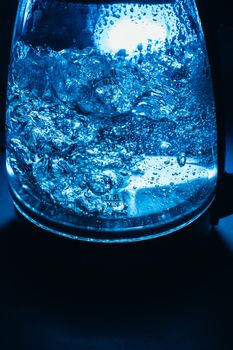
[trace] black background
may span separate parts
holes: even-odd
[[[232,329],[233,325],[233,220],[232,216],[221,221],[217,227],[213,228],[209,235],[184,237],[177,234],[147,242],[121,246],[98,246],[72,241],[43,232],[21,219],[16,219],[8,191],[3,162],[4,156],[0,153],[0,174],[0,350],[7,350],[138,350],[198,350],[233,349]],[[206,39],[215,87],[215,94],[218,110],[218,119],[225,123],[227,144],[226,169],[233,172],[232,148],[233,140],[232,95],[233,67],[233,14],[229,0],[214,1],[200,0],[197,3]],[[17,1],[8,0],[0,3],[0,113],[2,133],[4,129],[6,80],[11,38]],[[3,137],[0,146],[3,148]]]

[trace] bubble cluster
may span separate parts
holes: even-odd
[[[8,154],[10,167],[20,183],[32,194],[38,188],[39,196],[72,213],[100,216],[141,215],[143,210],[135,208],[133,200],[139,192],[142,197],[138,206],[148,200],[148,207],[153,212],[153,190],[159,190],[158,197],[171,196],[171,202],[185,195],[185,191],[177,190],[181,183],[191,182],[197,179],[208,179],[208,169],[215,166],[214,154],[216,138],[215,117],[210,77],[206,72],[206,54],[196,34],[191,37],[189,26],[178,25],[178,20],[172,7],[164,4],[163,10],[166,16],[162,16],[160,7],[144,5],[128,5],[124,8],[118,4],[107,6],[89,5],[88,26],[93,29],[94,45],[82,49],[72,48],[56,51],[48,47],[36,47],[20,41],[14,45],[9,77],[7,126],[8,130]],[[170,15],[170,35],[166,41],[161,28],[160,39],[152,39],[150,31],[146,31],[147,40],[145,44],[141,35],[137,46],[132,48],[119,46],[116,50],[104,44],[107,31],[115,35],[120,20],[124,22],[127,18],[134,23],[133,31],[146,18],[157,23],[163,20],[162,28],[166,27]],[[206,170],[188,167],[192,162],[204,166]],[[186,40],[177,40],[181,34],[185,36]],[[97,6],[99,11],[92,10]]]

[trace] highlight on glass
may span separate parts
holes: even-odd
[[[172,232],[189,224],[202,214],[210,205],[214,197],[217,174],[216,119],[211,76],[205,42],[196,6],[194,0],[183,0],[143,2],[28,0],[20,0],[13,38],[8,84],[7,119],[7,167],[12,195],[15,205],[22,214],[41,227],[68,237],[101,242],[120,242],[146,239]]]

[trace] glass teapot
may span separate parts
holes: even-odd
[[[69,237],[91,241],[110,242],[125,242],[151,238],[175,231],[194,221],[208,208],[214,199],[217,175],[217,152],[216,119],[210,68],[202,29],[194,0],[146,1],[116,1],[20,0],[13,39],[8,82],[7,125],[7,167],[11,191],[15,205],[20,212],[34,223],[53,232]]]

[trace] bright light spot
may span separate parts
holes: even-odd
[[[149,52],[154,52],[165,48],[166,42],[170,42],[174,39],[174,35],[177,31],[177,17],[172,5],[156,4],[147,5],[135,4],[125,4],[124,8],[121,4],[114,4],[116,3],[107,6],[103,5],[100,6],[98,20],[94,21],[91,16],[89,21],[91,28],[95,28],[93,37],[95,45],[99,50],[105,53],[115,54],[121,50],[125,50],[127,55],[126,58],[130,58],[141,51],[143,55]]]
[[[157,22],[149,21],[145,20],[141,22],[136,22],[132,21],[128,18],[124,18],[117,21],[109,30],[105,35],[105,40],[101,44],[103,51],[110,51],[117,52],[122,49],[125,49],[129,54],[138,48],[137,47],[140,43],[143,47],[147,47],[149,39],[151,42],[158,41],[164,41],[166,37],[166,29]]]
[[[217,175],[217,167],[216,167],[212,169],[209,169],[208,174],[208,179],[211,179],[216,177]]]

